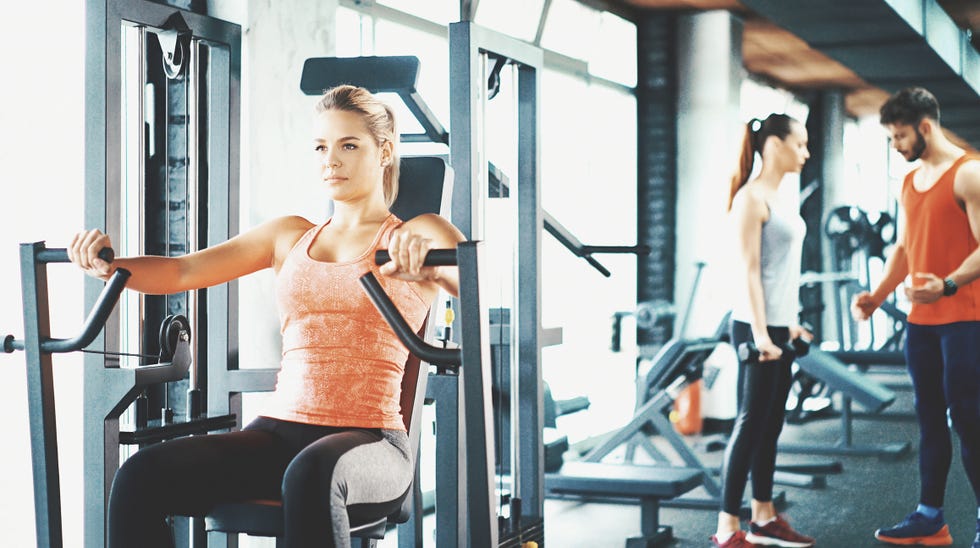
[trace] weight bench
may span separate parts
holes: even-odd
[[[850,368],[832,354],[812,346],[807,356],[798,357],[796,362],[802,372],[824,383],[831,390],[842,395],[841,426],[842,433],[839,441],[833,445],[819,445],[806,443],[794,444],[779,444],[779,451],[813,454],[876,456],[883,458],[896,458],[909,450],[910,444],[905,442],[875,446],[858,446],[852,444],[852,402],[856,401],[872,413],[878,413],[892,404],[896,397],[894,392],[861,372]]]
[[[677,497],[687,493],[702,484],[704,474],[701,470],[688,468],[572,461],[564,464],[560,472],[545,475],[545,489],[551,495],[590,499],[608,499],[612,501],[638,500],[641,507],[641,536],[628,538],[626,548],[648,548],[661,545],[673,539],[672,528],[659,523],[660,501]]]

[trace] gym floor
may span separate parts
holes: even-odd
[[[876,528],[897,522],[913,509],[918,500],[918,432],[907,375],[897,375],[893,367],[887,372],[874,377],[896,389],[897,400],[877,418],[856,418],[853,423],[853,445],[878,445],[911,442],[911,450],[894,461],[871,456],[824,456],[779,454],[778,462],[787,464],[837,460],[843,464],[843,472],[826,476],[826,487],[817,490],[776,485],[776,490],[784,490],[787,504],[784,511],[795,528],[816,538],[818,546],[830,548],[856,548],[884,546],[872,537]],[[639,507],[549,500],[546,504],[546,544],[553,548],[576,547],[623,548],[625,538],[639,533]],[[947,485],[945,513],[956,546],[970,546],[975,534],[976,518],[976,502],[960,461],[958,440],[954,434],[954,458]],[[671,547],[707,547],[717,521],[717,511],[663,508],[660,513],[661,523],[672,526],[676,539]],[[799,425],[786,425],[780,441],[832,445],[840,438],[840,421],[836,418],[826,418]],[[698,453],[707,466],[720,464],[722,451]],[[752,495],[747,488],[746,501]]]
[[[897,459],[882,459],[872,456],[832,456],[779,454],[779,462],[786,464],[823,462],[835,459],[843,464],[843,472],[826,476],[826,487],[818,489],[776,486],[785,493],[787,505],[784,511],[797,529],[816,538],[818,546],[830,548],[856,548],[884,546],[873,538],[874,529],[902,520],[918,501],[917,426],[912,415],[913,407],[907,376],[892,368],[874,377],[896,389],[896,402],[876,418],[860,417],[854,420],[853,445],[877,445],[910,442],[912,449]],[[639,506],[558,500],[548,500],[545,505],[546,545],[552,548],[623,548],[626,538],[639,534]],[[975,502],[960,461],[958,441],[954,434],[954,458],[948,482],[945,510],[955,546],[970,546],[975,534]],[[674,527],[674,547],[709,547],[708,536],[714,532],[717,513],[713,510],[661,508],[661,523]],[[827,445],[836,444],[840,434],[840,421],[836,418],[825,418],[800,425],[786,425],[780,441]],[[697,452],[707,466],[720,464],[722,452]],[[398,546],[394,536],[390,535],[380,546]],[[428,528],[435,526],[429,515],[425,520]],[[689,442],[696,447],[699,440],[693,436]]]

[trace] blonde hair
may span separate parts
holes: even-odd
[[[391,143],[391,159],[385,167],[383,177],[383,189],[386,206],[390,208],[395,201],[399,188],[399,157],[397,148],[398,136],[394,112],[391,107],[381,101],[365,88],[349,85],[340,85],[327,90],[316,103],[315,110],[318,114],[331,110],[347,111],[361,115],[368,130],[375,139],[379,147],[386,141]]]

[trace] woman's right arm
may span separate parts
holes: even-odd
[[[732,210],[738,241],[738,248],[742,266],[742,273],[752,317],[751,326],[754,342],[760,353],[759,361],[775,360],[781,356],[781,350],[774,345],[768,334],[765,303],[761,277],[761,237],[762,225],[768,212],[765,202],[750,191],[743,190],[736,195],[732,205]]]
[[[147,294],[168,294],[218,285],[265,268],[276,266],[298,239],[312,224],[305,219],[296,216],[276,218],[215,246],[179,257],[144,256],[118,258],[109,264],[97,257],[99,250],[112,245],[108,236],[95,229],[75,235],[68,249],[69,259],[90,275],[105,280],[118,268],[124,268],[132,273],[126,287]]]

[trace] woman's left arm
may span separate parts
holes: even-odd
[[[393,231],[388,247],[391,260],[380,268],[381,274],[401,279],[439,287],[454,296],[459,296],[459,281],[458,268],[454,266],[439,266],[431,267],[423,266],[424,259],[430,249],[455,249],[458,243],[465,240],[464,236],[456,227],[440,216],[432,214],[424,214],[407,221]]]

